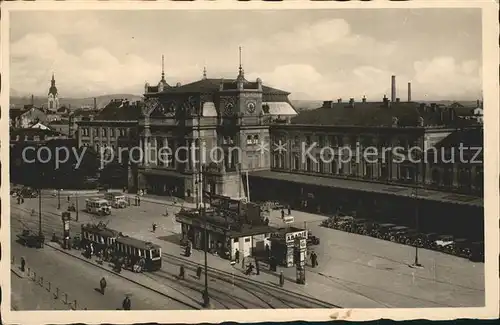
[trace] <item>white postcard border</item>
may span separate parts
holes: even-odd
[[[231,1],[213,2],[198,1],[186,3],[172,2],[141,2],[123,1],[103,2],[99,1],[33,2],[3,2],[1,10],[1,47],[0,66],[3,79],[0,105],[4,107],[0,127],[2,144],[1,157],[2,166],[1,173],[2,220],[0,231],[1,246],[4,250],[0,264],[2,295],[2,321],[8,324],[62,324],[77,323],[100,324],[105,323],[124,324],[152,322],[165,323],[197,323],[208,322],[219,323],[225,321],[250,322],[306,320],[310,321],[345,320],[370,320],[383,318],[396,320],[415,319],[431,319],[438,320],[462,318],[497,318],[499,314],[499,282],[498,267],[499,245],[499,166],[498,162],[499,150],[499,97],[498,4],[493,0],[465,1],[425,1],[398,2],[377,1],[367,2],[327,2],[289,1],[278,3],[253,2],[247,3],[239,3]],[[486,108],[484,113],[485,141],[485,190],[484,200],[485,214],[485,250],[486,254],[485,271],[485,307],[477,308],[356,309],[332,309],[242,310],[158,311],[11,311],[10,284],[10,253],[9,161],[8,146],[9,133],[8,120],[9,94],[9,12],[15,10],[132,10],[165,9],[184,10],[188,9],[205,10],[238,9],[243,10],[272,9],[276,10],[289,9],[310,9],[357,8],[364,10],[371,8],[423,8],[482,8],[483,16],[483,84],[484,100]]]

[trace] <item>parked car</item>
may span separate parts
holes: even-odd
[[[23,187],[19,193],[24,197],[27,198],[34,198],[38,197],[38,191],[32,188],[28,187]]]
[[[320,244],[320,240],[319,237],[314,236],[311,231],[308,232],[307,245],[310,246],[314,245],[318,245]]]
[[[470,260],[474,262],[484,262],[484,242],[480,241],[479,242],[475,242],[471,243],[471,253],[469,257]]]

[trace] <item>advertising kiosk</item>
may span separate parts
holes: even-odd
[[[305,265],[306,246],[305,243],[303,249],[300,248],[302,238],[306,244],[307,240],[307,230],[293,227],[279,228],[277,232],[271,234],[269,239],[271,242],[271,255],[275,257],[279,265],[287,267],[292,267],[297,264],[300,264],[300,256],[296,252],[303,250],[304,260]]]

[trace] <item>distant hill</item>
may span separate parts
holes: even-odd
[[[296,109],[298,111],[302,111],[314,109],[321,107],[323,103],[323,101],[319,100],[291,100],[291,102]]]
[[[112,94],[108,95],[96,96],[96,102],[98,108],[102,108],[108,104],[112,99],[127,99],[131,101],[137,101],[143,98],[140,96],[128,94]],[[93,96],[88,98],[60,98],[59,101],[61,106],[71,107],[71,109],[75,109],[79,108],[83,106],[94,106],[94,100]],[[10,104],[16,107],[23,107],[23,105],[31,104],[31,96],[10,96]],[[34,105],[40,107],[40,106],[47,107],[47,98],[34,96]]]

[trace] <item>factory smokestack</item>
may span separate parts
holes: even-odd
[[[408,102],[411,102],[412,98],[411,100],[411,82],[408,82]]]
[[[396,77],[394,74],[391,78],[391,102],[395,102],[396,100]]]
[[[31,105],[34,106],[34,96],[32,93],[31,98]]]

